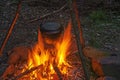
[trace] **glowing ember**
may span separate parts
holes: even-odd
[[[53,41],[52,40],[52,45],[55,47],[51,48],[45,48],[46,44],[45,46],[44,43],[44,39],[46,39],[45,41],[50,42],[51,42],[51,40],[47,38],[48,39],[44,38],[43,38],[40,31],[38,31],[38,42],[33,48],[31,52],[29,53],[28,58],[28,64],[27,68],[30,69],[33,67],[36,67],[40,65],[42,66],[38,69],[37,69],[30,74],[29,75],[31,80],[37,79],[38,80],[56,80],[58,79],[57,74],[54,69],[54,65],[55,67],[56,65],[62,74],[63,75],[67,75],[68,70],[67,69],[71,66],[67,63],[66,58],[68,54],[68,52],[67,54],[69,47],[70,49],[71,41],[71,36],[72,38],[71,29],[71,22],[69,22],[63,34],[61,34],[61,36],[57,39]]]

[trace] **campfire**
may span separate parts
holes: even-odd
[[[63,75],[67,75],[68,71],[68,67],[73,67],[67,62],[66,58],[69,53],[68,51],[71,43],[71,23],[68,23],[68,25],[63,34],[61,34],[59,38],[53,41],[51,41],[48,37],[47,40],[44,40],[50,43],[52,44],[49,44],[44,45],[44,43],[41,32],[39,30],[38,33],[38,43],[33,47],[31,52],[28,55],[28,63],[27,61],[28,65],[28,69],[32,69],[30,68],[35,67],[41,65],[40,68],[40,69],[33,71],[31,75],[28,76],[35,76],[33,77],[39,80],[43,80],[46,79],[51,80],[55,80],[55,77],[54,76],[58,75],[57,74],[55,70],[55,67],[59,69],[61,74]],[[46,46],[46,45],[51,46],[46,48],[45,48]],[[52,46],[52,49],[51,47]]]
[[[50,33],[49,35],[49,31],[44,33],[44,30],[38,29],[38,38],[37,42],[34,43],[36,44],[29,46],[24,46],[16,47],[9,51],[8,52],[8,60],[7,62],[8,66],[0,78],[0,80],[87,80],[91,79],[91,73],[89,77],[88,72],[89,72],[87,68],[91,66],[93,71],[98,75],[96,76],[104,76],[104,74],[101,65],[91,54],[102,53],[102,52],[95,49],[94,48],[85,46],[85,44],[83,36],[82,29],[80,25],[80,21],[78,16],[78,12],[75,3],[69,2],[69,7],[72,8],[73,6],[73,10],[74,12],[71,12],[71,19],[68,23],[66,27],[63,28],[60,32],[58,31],[51,30],[50,25],[49,27],[52,32],[52,36]],[[8,39],[13,28],[18,17],[18,13],[19,11],[20,5],[18,5],[18,9],[16,13],[15,19],[14,19],[10,29],[9,30],[8,34],[5,39],[1,48],[0,49],[0,55],[2,54],[3,50]],[[91,63],[88,65],[86,65],[87,61],[86,62],[86,58],[90,60]],[[73,25],[74,35],[72,32],[72,27]],[[75,54],[78,53],[79,53],[79,55]],[[52,14],[48,14],[46,15],[50,15]],[[57,12],[60,10],[56,11]]]
[[[38,41],[31,47],[25,50],[24,49],[26,48],[24,46],[23,49],[18,47],[18,48],[15,53],[16,54],[12,53],[14,55],[10,55],[8,62],[10,64],[8,68],[6,70],[3,75],[4,78],[8,78],[8,77],[12,79],[23,80],[69,80],[70,78],[74,79],[78,78],[79,79],[84,79],[84,72],[81,66],[81,62],[80,62],[78,57],[75,55],[75,51],[77,51],[77,48],[75,43],[75,39],[73,39],[73,35],[71,31],[71,26],[72,28],[71,21],[69,21],[67,26],[65,27],[64,31],[63,31],[55,38],[49,38],[50,35],[47,37],[44,36],[42,32],[38,28]],[[26,60],[24,62],[21,60],[23,62],[19,62],[20,58],[19,60],[18,57],[21,55],[22,59]],[[24,50],[23,52],[21,53],[21,50]],[[15,57],[17,56],[17,60]],[[74,60],[72,59],[77,58]]]

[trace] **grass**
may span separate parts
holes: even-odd
[[[84,20],[80,22],[89,29],[87,30],[89,31],[85,32],[85,35],[89,35],[87,36],[89,41],[88,40],[89,45],[93,46],[94,47],[99,48],[103,47],[105,42],[111,43],[115,43],[117,40],[118,42],[117,37],[120,35],[118,34],[117,33],[119,29],[120,31],[120,26],[119,22],[120,18],[119,15],[108,15],[106,11],[100,10],[95,10],[97,11],[92,11],[92,12],[88,14],[89,15],[81,20]]]

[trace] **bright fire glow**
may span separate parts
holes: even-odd
[[[30,69],[34,67],[36,67],[40,65],[42,66],[38,69],[34,71],[30,74],[31,78],[29,79],[34,80],[34,79],[37,80],[57,80],[57,78],[55,76],[57,75],[54,69],[54,66],[57,66],[60,71],[63,74],[61,75],[66,75],[68,70],[66,69],[71,66],[67,63],[66,58],[68,54],[68,52],[67,54],[69,48],[71,44],[71,22],[69,22],[63,34],[61,34],[60,38],[56,40],[53,42],[54,48],[52,49],[46,49],[43,41],[44,40],[42,36],[40,31],[38,31],[38,42],[32,49],[31,53],[29,53],[28,58],[28,69]]]

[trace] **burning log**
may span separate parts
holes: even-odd
[[[38,69],[41,69],[42,71],[43,65],[39,65],[39,66],[31,68],[32,69],[27,70],[24,72],[13,78],[15,80],[16,80],[28,74],[29,74],[34,71]]]
[[[43,65],[39,65],[36,67],[32,67],[31,69],[27,70],[24,72],[20,74],[13,78],[13,80],[16,80],[23,77],[24,76],[29,74],[34,71],[38,69],[42,70],[43,69]],[[63,79],[62,74],[56,64],[54,64],[53,67],[55,71],[57,74],[59,80],[63,80],[62,77]]]
[[[53,67],[55,71],[56,72],[59,79],[59,80],[63,80],[62,74],[59,69],[55,63],[55,61]]]

